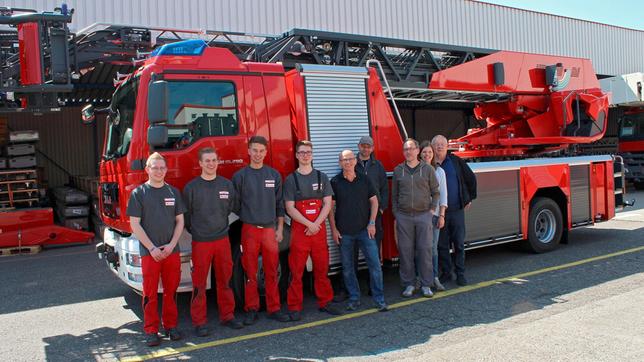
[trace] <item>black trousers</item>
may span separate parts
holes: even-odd
[[[451,276],[453,267],[457,275],[464,276],[465,270],[465,253],[464,249],[465,229],[464,210],[462,209],[452,211],[448,208],[445,217],[445,225],[441,230],[438,244],[439,262],[439,270],[442,277]],[[450,253],[450,246],[454,251],[453,259]]]

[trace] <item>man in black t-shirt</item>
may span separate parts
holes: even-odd
[[[296,157],[298,161],[298,168],[286,178],[284,189],[285,208],[292,220],[291,227],[291,240],[289,254],[289,267],[291,274],[291,280],[287,295],[288,307],[290,319],[294,321],[300,320],[303,300],[302,287],[302,277],[308,257],[312,258],[315,293],[317,297],[319,310],[334,315],[342,314],[331,302],[333,298],[333,289],[328,278],[329,256],[325,223],[331,208],[333,192],[327,176],[312,167],[313,151],[313,144],[309,141],[303,140],[296,144]]]
[[[184,227],[184,219],[183,215],[185,211],[180,192],[175,188],[164,182],[167,169],[165,159],[158,153],[154,153],[147,158],[145,170],[148,175],[148,181],[132,191],[128,204],[127,210],[133,234],[139,241],[143,279],[143,294],[144,330],[146,334],[146,345],[151,346],[159,345],[158,286],[160,277],[163,288],[162,320],[164,329],[171,340],[178,340],[183,338],[177,329],[177,318],[176,291],[180,283],[181,271],[181,264],[178,241]]]
[[[202,170],[201,174],[188,183],[184,189],[184,198],[187,210],[186,215],[186,227],[192,235],[192,279],[193,289],[191,301],[191,315],[196,334],[203,337],[208,335],[206,285],[211,265],[214,271],[220,322],[224,325],[234,329],[241,329],[244,325],[234,317],[235,302],[233,292],[230,285],[233,269],[233,263],[230,242],[228,237],[229,223],[229,215],[232,211],[236,196],[232,182],[224,177],[217,174],[219,160],[216,152],[213,148],[207,147],[199,150],[199,164]]]
[[[334,241],[340,246],[342,260],[344,281],[349,294],[349,301],[347,305],[347,310],[352,311],[357,309],[360,305],[360,291],[355,271],[354,260],[355,249],[353,244],[357,243],[365,256],[370,276],[370,285],[373,299],[379,311],[388,311],[384,298],[383,287],[383,280],[378,247],[375,238],[376,230],[375,221],[378,210],[378,203],[377,190],[364,174],[355,172],[356,158],[352,150],[345,150],[340,153],[339,161],[342,172],[338,173],[331,181],[334,193],[335,211],[331,211],[330,222]]]

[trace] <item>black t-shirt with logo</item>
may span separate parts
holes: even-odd
[[[127,211],[127,216],[137,217],[141,218],[141,225],[149,238],[155,246],[163,246],[171,241],[175,226],[175,216],[183,214],[186,210],[182,200],[181,194],[175,187],[165,184],[161,187],[157,188],[152,186],[145,182],[132,191],[128,204]],[[140,255],[145,256],[150,254],[147,248],[140,242]],[[173,252],[179,252],[178,243]]]
[[[274,227],[278,217],[284,217],[284,207],[282,189],[282,181],[279,172],[268,166],[264,165],[259,169],[255,169],[249,166],[244,167],[234,174],[232,181],[236,192],[238,196],[234,210],[239,216],[243,223],[266,227]]]
[[[284,201],[297,201],[313,199],[321,199],[327,196],[333,196],[333,191],[328,176],[323,172],[313,169],[313,171],[306,175],[304,175],[296,171],[287,177],[284,183]],[[299,194],[297,191],[295,176],[299,184]]]
[[[217,240],[227,236],[229,227],[228,217],[232,210],[235,203],[236,194],[232,182],[222,176],[218,176],[212,180],[206,180],[199,176],[186,185],[183,193],[187,211],[185,215],[186,227],[192,235],[192,241],[199,242]]]

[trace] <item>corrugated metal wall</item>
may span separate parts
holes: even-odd
[[[78,30],[96,22],[101,22],[192,29],[226,30],[258,33],[279,34],[294,27],[471,46],[503,50],[511,50],[591,58],[598,74],[613,75],[644,71],[644,32],[569,18],[466,0],[216,0],[126,0],[92,1],[67,0],[68,6],[75,9],[73,29]],[[5,0],[3,5],[49,11],[60,4],[61,0]],[[641,2],[633,1],[633,11],[643,12]]]
[[[6,115],[9,121],[9,128],[14,131],[25,130],[38,130],[40,139],[36,145],[38,166],[43,167],[45,171],[44,177],[50,187],[62,186],[68,182],[70,174],[75,175],[92,176],[98,174],[97,167],[98,155],[100,155],[103,142],[105,126],[105,116],[101,117],[95,125],[89,126],[82,125],[80,121],[80,108],[75,107],[71,108],[64,108],[59,112],[53,112],[35,116],[30,113],[11,113]]]

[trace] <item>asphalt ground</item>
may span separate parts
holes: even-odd
[[[159,348],[151,349],[143,345],[141,298],[119,281],[94,254],[93,245],[50,249],[35,255],[0,257],[0,359],[4,361],[71,361],[133,359],[254,360],[400,359],[407,360],[543,360],[644,360],[644,192],[630,194],[638,200],[636,206],[618,214],[614,220],[570,232],[570,242],[547,254],[531,254],[509,246],[497,246],[468,252],[466,263],[469,286],[459,288],[451,282],[447,291],[428,299],[417,296],[411,299],[400,298],[397,270],[385,271],[385,289],[391,310],[385,313],[376,312],[369,297],[364,294],[362,309],[336,318],[317,311],[314,298],[308,292],[302,322],[282,323],[266,319],[264,314],[256,325],[235,331],[218,325],[214,298],[209,294],[209,323],[213,333],[207,338],[193,336],[189,314],[189,294],[179,295],[180,328],[186,337],[181,341],[171,342],[165,339]]]

